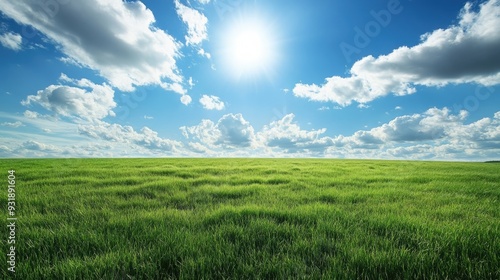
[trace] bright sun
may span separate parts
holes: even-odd
[[[276,49],[276,38],[269,25],[266,25],[264,20],[260,19],[250,18],[244,19],[242,18],[229,26],[224,35],[224,50],[225,64],[229,66],[229,70],[238,77],[259,75],[263,74],[268,75],[271,70],[277,58]]]

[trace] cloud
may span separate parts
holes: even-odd
[[[0,35],[0,44],[6,48],[8,48],[15,51],[18,51],[22,49],[22,36],[19,34],[10,32]]]
[[[210,3],[210,0],[197,0],[198,2],[202,4],[206,4]]]
[[[9,151],[15,156],[12,157],[59,157],[66,153],[65,149],[61,149],[61,148],[54,145],[46,144],[39,141],[29,140],[21,143]],[[11,157],[13,156],[8,156]]]
[[[198,51],[198,54],[201,56],[203,56],[209,59],[211,59],[211,54],[207,52],[203,49],[200,48]]]
[[[244,119],[241,114],[229,114],[223,116],[218,122],[216,127],[220,132],[220,136],[215,143],[228,147],[250,147],[254,139],[254,130],[250,123]]]
[[[69,120],[65,120],[59,119],[53,116],[43,115],[32,111],[26,110],[23,115],[15,114],[9,114],[4,112],[0,112],[0,119],[9,119],[8,123],[22,123],[22,125],[31,128],[27,130],[10,130],[12,131],[4,130],[0,130],[0,134],[4,133],[0,138],[1,139],[8,134],[18,140],[33,139],[43,141],[59,146],[61,140],[68,138],[72,140],[78,140],[77,134],[74,133],[77,129],[77,125]],[[41,132],[45,130],[49,130],[60,138],[44,138],[45,133],[41,134],[37,134],[36,132]],[[81,136],[79,139],[83,139]]]
[[[216,127],[215,123],[210,120],[204,119],[198,125],[189,127],[184,126],[180,127],[180,129],[184,137],[188,139],[193,139],[198,140],[203,143],[213,146],[213,145],[217,140],[220,136],[220,131]]]
[[[209,155],[215,155],[215,153],[209,148],[208,148],[202,144],[197,142],[189,142],[188,145],[189,149],[195,153]]]
[[[327,136],[324,128],[316,130],[305,130],[296,123],[294,114],[287,114],[281,119],[264,126],[260,131],[255,132],[250,123],[245,120],[241,114],[231,114],[225,115],[217,122],[205,119],[195,126],[179,128],[187,141],[186,148],[195,153],[207,156],[242,156],[283,157],[294,156],[350,158],[460,160],[489,160],[500,157],[500,112],[496,113],[493,118],[485,118],[466,125],[468,115],[466,111],[454,113],[448,108],[431,108],[423,113],[399,116],[386,123],[368,130],[359,130],[350,135]]]
[[[226,107],[225,106],[224,102],[221,101],[219,97],[211,95],[210,96],[206,95],[204,95],[200,98],[199,102],[202,104],[205,109],[210,110],[222,110]]]
[[[78,86],[77,87],[62,85],[49,85],[46,89],[38,91],[36,95],[30,95],[21,103],[26,106],[36,104],[40,105],[44,108],[53,112],[64,116],[84,119],[89,120],[94,120],[101,119],[107,116],[114,116],[112,109],[117,106],[114,100],[114,92],[108,84],[97,85],[86,79],[76,80],[68,78],[66,75],[62,74],[60,80]],[[27,110],[25,113],[27,117],[36,118],[38,114]]]
[[[107,79],[112,86],[124,91],[132,91],[137,86],[156,84],[160,85],[166,80],[178,83],[183,81],[177,70],[176,62],[181,44],[162,30],[154,26],[155,18],[152,12],[140,1],[129,1],[115,0],[101,1],[97,0],[79,1],[47,1],[28,0],[24,1],[1,1],[0,9],[3,13],[21,24],[32,26],[45,35],[58,45],[66,60],[96,71],[103,77]]]
[[[48,120],[44,115],[29,119],[30,113],[25,116],[0,113],[0,117],[13,123],[18,121],[37,129],[27,132],[12,130],[0,131],[0,156],[5,157],[123,157],[166,156],[191,156],[246,157],[250,156],[267,157],[319,157],[397,159],[462,160],[494,160],[500,158],[500,111],[491,116],[470,122],[466,111],[454,112],[447,108],[431,108],[421,113],[398,116],[384,124],[365,130],[360,130],[348,135],[327,136],[325,128],[309,130],[300,127],[293,114],[288,114],[279,120],[271,122],[258,131],[240,114],[228,114],[215,121],[204,119],[198,125],[179,128],[186,139],[183,142],[161,137],[153,129],[146,127],[136,130],[130,126],[109,123],[99,120],[78,125],[64,120]]]
[[[495,149],[500,152],[500,112],[496,112],[493,118],[484,118],[467,125],[456,126],[448,131],[448,135],[453,139],[452,143],[466,145],[470,148],[488,150]]]
[[[195,126],[189,127],[184,126],[180,128],[184,136],[188,139],[198,141],[205,146],[213,149],[220,148],[226,149],[247,148],[251,147],[255,141],[255,136],[254,129],[249,122],[245,120],[241,114],[226,114],[216,124],[210,120],[204,120],[199,124]],[[201,150],[198,145],[198,150]]]
[[[32,119],[38,119],[36,118],[40,117],[40,114],[38,112],[30,111],[31,110],[27,110],[24,112],[24,116],[27,118]]]
[[[0,124],[0,126],[4,126],[8,127],[17,128],[25,125],[22,122],[18,121],[14,122],[4,122]]]
[[[114,144],[90,143],[92,142],[77,144],[70,144],[62,146],[59,146],[47,144],[42,141],[29,140],[19,143],[11,148],[5,147],[6,149],[2,151],[2,146],[0,146],[0,156],[4,155],[7,157],[35,158],[40,157],[64,158],[97,157],[105,157],[107,158],[120,156],[123,157],[138,156],[135,154],[130,154],[131,150],[130,147],[123,147],[118,144]],[[142,153],[143,157],[146,153]]]
[[[462,111],[457,115],[453,115],[449,109],[445,108],[442,109],[432,108],[421,114],[405,115],[396,118],[385,124],[367,131],[356,131],[353,135],[348,137],[340,136],[336,138],[334,142],[339,146],[349,145],[355,147],[375,148],[383,144],[394,142],[398,143],[409,142],[419,142],[443,139],[450,135],[450,131],[461,126],[468,115],[466,111]]]
[[[478,11],[473,11],[471,3],[467,3],[459,15],[459,23],[444,29],[439,29],[421,36],[421,43],[413,47],[400,47],[389,54],[377,57],[369,56],[363,58],[355,63],[350,70],[351,77],[332,76],[322,85],[297,83],[293,90],[295,96],[308,99],[313,101],[334,102],[346,107],[353,102],[366,103],[391,93],[398,95],[412,94],[416,92],[415,85],[432,86],[442,86],[450,84],[476,83],[489,86],[500,84],[500,34],[495,27],[500,25],[500,0],[489,0],[481,5]]]
[[[154,132],[152,136],[138,137],[137,141],[143,140],[143,146],[139,146],[140,142],[136,144],[129,141],[113,141],[96,138],[90,138],[86,135],[80,133],[79,129],[79,125],[67,120],[57,120],[43,115],[37,118],[29,118],[25,116],[8,114],[0,112],[0,118],[9,118],[20,121],[30,126],[29,130],[17,131],[19,130],[0,130],[0,147],[4,146],[6,149],[0,149],[0,157],[19,157],[23,158],[54,157],[58,158],[65,157],[70,157],[74,158],[83,157],[134,157],[161,156],[168,155],[174,152],[168,152],[160,140],[155,142]],[[102,121],[96,121],[92,123],[86,123],[89,129],[100,126]],[[182,156],[182,152],[175,152],[177,156]],[[163,149],[154,149],[155,145]]]
[[[208,20],[203,14],[196,10],[192,8],[186,6],[179,2],[179,0],[174,1],[177,13],[182,20],[187,26],[188,30],[188,34],[185,36],[186,44],[195,46],[196,45],[201,45],[202,41],[208,39],[207,28]],[[204,3],[204,1],[201,2]]]
[[[60,150],[56,147],[51,145],[47,145],[33,140],[29,140],[22,143],[22,147],[29,150],[42,151],[52,151],[56,152]]]
[[[280,120],[271,122],[269,125],[264,126],[261,132],[257,134],[260,141],[267,147],[277,147],[284,150],[286,152],[290,152],[294,153],[299,152],[309,152],[313,151],[318,152],[324,152],[325,149],[333,145],[332,139],[328,137],[322,137],[320,136],[326,132],[326,129],[312,130],[310,131],[302,130],[299,125],[293,122],[295,115],[293,114],[288,114]]]
[[[95,139],[103,140],[105,141],[135,145],[151,150],[162,152],[176,152],[183,145],[180,142],[159,137],[157,132],[147,127],[143,127],[139,132],[135,131],[131,126],[123,126],[119,124],[111,124],[99,121],[93,124],[79,125],[78,130],[80,134]]]
[[[162,88],[168,91],[172,91],[177,93],[183,95],[187,93],[187,90],[183,88],[182,84],[178,83],[163,83],[163,81],[160,85]]]
[[[192,98],[188,95],[182,95],[180,101],[181,99],[181,103],[185,104],[183,105],[188,105],[192,102]]]
[[[2,145],[0,145],[0,157],[6,157],[11,154],[11,149],[9,147]]]
[[[467,116],[467,111],[462,111],[457,115],[452,115],[450,110],[446,108],[442,109],[432,108],[421,114],[409,115],[398,117],[386,124],[371,130],[370,133],[374,138],[379,139],[384,142],[393,141],[399,142],[412,141],[424,141],[442,138],[447,135],[447,131],[452,127],[455,126],[464,121]]]
[[[26,116],[15,114],[0,113],[0,118],[23,122],[32,129],[20,131],[16,130],[0,130],[0,147],[5,145],[4,151],[0,151],[0,157],[131,157],[165,156],[170,155],[182,156],[187,154],[181,142],[159,136],[157,132],[147,127],[137,130],[131,127],[117,124],[112,124],[99,120],[88,121],[80,120],[79,124],[70,119],[54,119],[53,117],[36,114],[36,118],[31,118],[30,112]]]
[[[454,115],[448,108],[432,108],[421,114],[406,115],[398,117],[385,124],[367,131],[358,131],[350,136],[336,136],[333,140],[334,145],[328,149],[327,154],[338,157],[383,158],[418,159],[434,159],[449,160],[494,159],[500,157],[500,112],[496,113],[493,118],[484,118],[466,125],[468,115],[466,111],[461,111]]]

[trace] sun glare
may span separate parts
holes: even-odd
[[[272,28],[261,19],[240,19],[229,26],[224,35],[224,52],[225,62],[231,72],[239,77],[243,76],[268,75],[271,70],[277,58],[276,51],[276,35],[272,33]]]

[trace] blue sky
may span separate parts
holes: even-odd
[[[43,2],[29,1],[1,1],[0,6],[0,157],[307,157],[448,160],[498,160],[500,156],[500,40],[500,1],[420,1],[402,0],[312,1],[210,0],[147,0],[142,1],[100,0],[52,0]]]

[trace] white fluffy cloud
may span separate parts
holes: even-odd
[[[92,120],[101,119],[107,116],[114,116],[112,109],[117,106],[114,100],[114,91],[108,84],[97,85],[86,79],[76,80],[68,78],[66,75],[62,74],[60,80],[64,82],[78,86],[78,87],[62,85],[49,85],[46,89],[38,91],[36,95],[30,95],[21,103],[26,106],[37,104],[50,111],[64,116]],[[36,117],[36,113],[30,112],[27,117]]]
[[[11,49],[15,51],[17,51],[21,50],[22,46],[22,36],[19,34],[10,32],[0,35],[0,44],[5,47]]]
[[[175,4],[177,13],[182,20],[187,26],[188,30],[188,33],[185,37],[186,43],[189,47],[189,45],[201,45],[202,41],[208,38],[207,32],[207,28],[208,20],[203,14],[198,11],[194,9],[184,5],[177,0],[174,0]]]
[[[0,145],[0,157],[8,157],[10,155],[11,151],[12,150],[8,147],[4,145]]]
[[[205,58],[211,59],[211,54],[207,52],[203,49],[199,49],[198,52],[199,55],[202,56],[207,57]]]
[[[496,113],[493,118],[484,118],[466,125],[468,113],[464,111],[454,114],[448,109],[432,108],[421,114],[406,115],[398,117],[385,124],[367,131],[358,131],[350,136],[338,136],[333,139],[334,146],[327,149],[329,154],[333,156],[352,157],[381,158],[426,159],[493,159],[500,156],[500,112]]]
[[[22,143],[22,147],[29,150],[42,151],[48,151],[55,152],[60,151],[58,148],[52,145],[47,145],[33,140],[29,140]]]
[[[180,99],[182,104],[186,105],[190,104],[192,102],[192,98],[188,95],[182,95]]]
[[[176,152],[183,145],[180,142],[159,137],[157,132],[147,127],[143,127],[139,132],[135,131],[131,126],[124,126],[117,124],[111,124],[100,121],[93,124],[80,125],[78,128],[79,134],[96,139],[112,142],[122,143],[139,146],[147,149],[162,152]]]
[[[31,119],[35,119],[39,117],[40,115],[39,113],[34,111],[26,110],[23,115],[27,118]]]
[[[413,94],[416,90],[414,85],[435,86],[441,86],[449,84],[474,83],[485,85],[495,85],[500,83],[500,34],[496,27],[500,25],[500,0],[489,0],[481,5],[478,11],[473,11],[472,4],[467,3],[459,16],[459,23],[445,29],[439,29],[421,36],[421,43],[413,47],[400,47],[389,54],[377,57],[369,56],[363,58],[355,63],[350,70],[351,77],[344,77],[334,76],[326,79],[325,83],[321,86],[313,84],[296,84],[293,92],[295,96],[315,101],[330,101],[345,106],[354,102],[365,103],[392,93],[399,95]]]
[[[447,133],[453,139],[452,144],[467,146],[470,148],[480,150],[486,150],[484,151],[496,149],[500,155],[500,112],[497,112],[493,118],[485,118],[467,125],[458,126],[453,129],[449,129]]]
[[[258,133],[258,138],[266,147],[277,147],[284,150],[286,152],[313,152],[317,151],[321,152],[330,146],[332,146],[332,140],[328,137],[322,137],[320,136],[326,132],[326,129],[313,130],[309,131],[301,129],[299,125],[293,122],[295,115],[293,114],[288,114],[278,121],[274,121],[264,127],[261,132]]]
[[[220,136],[215,143],[226,147],[250,147],[254,140],[254,129],[249,122],[245,120],[241,114],[229,114],[222,117],[217,123],[216,127],[220,132]]]
[[[219,97],[211,95],[204,95],[199,99],[200,104],[202,104],[205,109],[210,110],[222,110],[226,107],[225,106],[224,102],[221,101]]]
[[[14,122],[6,122],[0,123],[0,126],[4,126],[8,127],[17,128],[25,125],[22,122],[18,121]]]
[[[108,80],[111,85],[125,91],[132,91],[137,86],[155,84],[161,85],[166,80],[177,83],[182,81],[176,65],[176,59],[179,55],[178,50],[181,45],[173,37],[154,26],[155,18],[152,12],[140,1],[103,0],[71,1],[49,1],[28,0],[24,1],[0,1],[0,11],[21,24],[32,26],[52,40],[58,45],[65,56],[64,60],[95,70],[102,76]]]
[[[0,157],[70,157],[74,158],[83,157],[135,157],[166,156],[170,155],[183,156],[182,143],[173,140],[162,138],[154,131],[148,128],[144,128],[138,131],[126,126],[112,125],[99,120],[91,122],[80,121],[80,125],[68,119],[56,119],[52,117],[38,114],[29,111],[24,115],[0,113],[0,119],[17,120],[26,124],[27,128],[21,132],[6,130],[0,131]]]
[[[438,139],[445,137],[449,129],[460,124],[467,118],[467,111],[462,111],[457,115],[452,115],[450,110],[446,108],[442,109],[432,108],[421,114],[407,115],[395,118],[388,123],[376,128],[372,129],[369,134],[382,142],[389,142],[393,141],[397,142],[414,141],[422,141]]]
[[[334,141],[336,146],[346,146],[360,148],[377,148],[381,145],[393,143],[415,142],[421,142],[445,139],[449,137],[451,132],[458,129],[463,126],[463,122],[467,116],[467,111],[461,111],[458,115],[453,115],[449,109],[445,108],[442,109],[432,108],[421,114],[405,115],[396,118],[385,124],[367,131],[358,131],[351,136],[346,137],[342,136],[338,136]]]
[[[163,83],[163,81],[160,85],[162,88],[168,91],[172,91],[182,95],[184,95],[188,92],[187,91],[180,83]]]
[[[255,131],[252,125],[239,114],[226,114],[217,121],[203,120],[196,126],[179,128],[187,140],[181,142],[159,136],[157,132],[147,127],[137,130],[130,126],[112,124],[97,120],[80,124],[70,123],[61,119],[58,123],[27,110],[24,116],[0,113],[0,117],[10,123],[21,122],[35,131],[19,133],[8,130],[0,132],[0,157],[41,157],[92,156],[96,157],[145,156],[171,155],[176,156],[209,156],[232,157],[236,156],[281,157],[305,157],[366,158],[452,160],[498,160],[500,156],[500,111],[491,116],[470,122],[466,111],[454,112],[446,108],[431,108],[422,113],[399,116],[388,122],[367,130],[361,130],[349,135],[326,136],[326,129],[309,130],[300,127],[293,114],[287,114],[281,119],[264,126],[260,131]],[[61,138],[56,135],[67,135],[68,138]],[[41,132],[50,128],[52,133]]]
[[[500,111],[491,118],[486,118],[467,124],[468,115],[466,111],[454,113],[448,108],[431,108],[421,114],[403,115],[370,130],[361,130],[349,135],[325,136],[326,129],[308,130],[301,128],[299,124],[294,121],[295,114],[287,114],[281,119],[264,126],[260,131],[255,132],[250,123],[243,119],[242,114],[229,114],[224,116],[216,123],[210,120],[204,120],[196,126],[180,128],[188,142],[185,147],[190,151],[207,156],[233,156],[238,155],[247,156],[251,155],[264,157],[275,156],[285,157],[294,156],[354,158],[424,159],[455,160],[490,160],[500,156]]]
[[[213,149],[221,148],[226,149],[247,148],[252,146],[255,141],[255,136],[254,129],[249,122],[245,120],[241,114],[226,114],[216,124],[210,120],[204,120],[198,125],[190,127],[182,127],[180,128],[184,136],[188,139],[194,141],[199,141],[200,144]],[[197,145],[199,151],[201,146]]]

